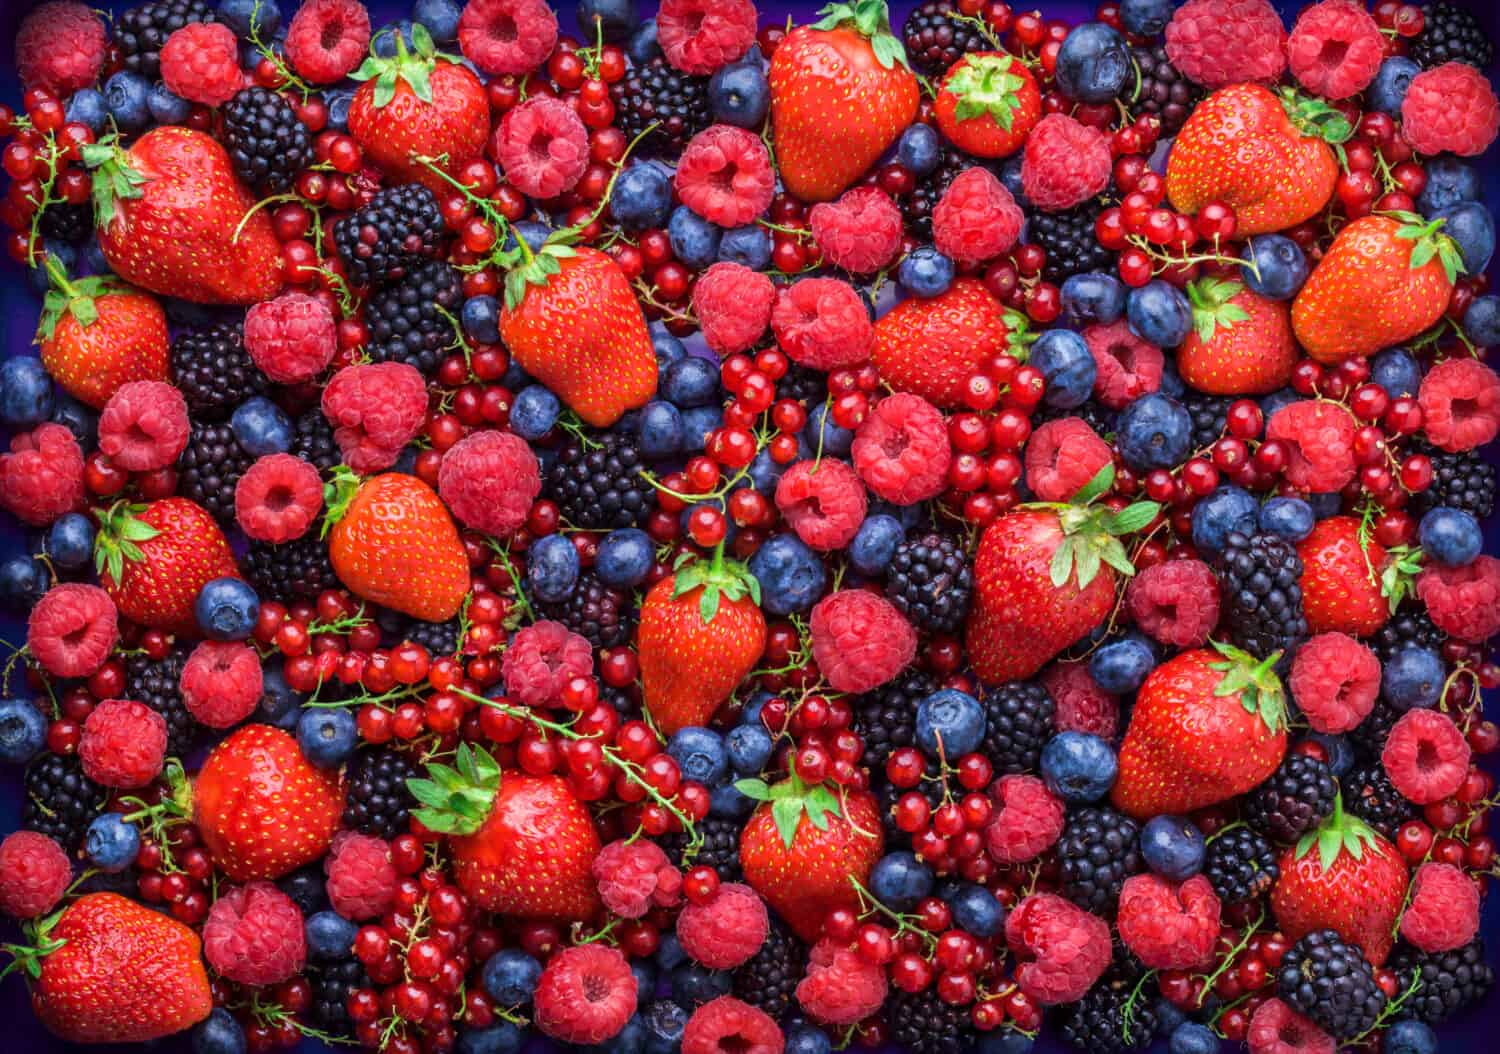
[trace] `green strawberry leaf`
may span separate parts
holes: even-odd
[[[1075,539],[1067,537],[1060,542],[1049,564],[1049,578],[1053,587],[1060,588],[1067,582],[1073,571]]]
[[[1100,554],[1104,563],[1125,576],[1133,576],[1136,570],[1122,544],[1115,538],[1110,538],[1105,544]]]
[[[769,786],[764,780],[757,778],[746,778],[735,781],[734,786],[736,790],[755,801],[769,801],[771,797],[771,791]]]
[[[1089,504],[1108,491],[1115,481],[1115,470],[1112,462],[1108,462],[1071,498],[1071,503],[1077,505],[1085,505]]]
[[[955,118],[960,121],[987,116],[1004,131],[1011,131],[1015,115],[1022,108],[1018,92],[1024,87],[1024,79],[1012,72],[1014,59],[1008,53],[973,55],[963,60],[942,89],[956,97]]]
[[[388,105],[394,98],[398,73],[392,68],[387,68],[380,73],[376,81],[373,103],[376,109],[381,109]]]
[[[793,843],[804,807],[799,799],[785,797],[772,800],[771,807],[773,820],[784,845],[789,849]]]
[[[707,585],[700,594],[699,605],[700,617],[705,625],[710,624],[718,612],[721,594],[720,588],[715,585]]]
[[[1160,503],[1148,501],[1134,503],[1116,513],[1107,514],[1102,522],[1105,531],[1114,536],[1139,532],[1153,521],[1161,511]]]
[[[1077,539],[1075,559],[1078,586],[1080,590],[1086,588],[1099,573],[1101,565],[1100,551],[1091,538]]]
[[[1343,841],[1340,831],[1328,828],[1322,828],[1317,835],[1317,840],[1320,866],[1325,872],[1333,866],[1343,846]]]

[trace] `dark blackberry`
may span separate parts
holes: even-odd
[[[1234,400],[1230,397],[1203,394],[1188,388],[1179,401],[1189,413],[1192,424],[1192,443],[1195,450],[1202,449],[1210,446],[1225,434],[1227,410]]]
[[[934,531],[903,542],[897,549],[887,571],[886,593],[892,604],[920,629],[935,633],[955,634],[961,627],[968,612],[973,590],[972,570],[960,540]]]
[[[577,438],[571,438],[547,473],[545,490],[558,504],[563,517],[574,526],[597,530],[605,530],[635,526],[640,523],[655,505],[654,490],[640,474],[645,464],[635,440],[620,433],[605,433],[585,443]]]
[[[739,858],[741,823],[733,819],[709,815],[695,825],[703,838],[689,865],[683,857],[689,840],[685,834],[675,834],[663,840],[663,847],[676,866],[705,866],[714,868],[723,882],[740,881],[742,875]]]
[[[160,50],[174,31],[189,23],[216,21],[212,6],[205,0],[156,0],[124,11],[113,23],[113,36],[124,69],[141,75],[152,82],[160,78]]]
[[[1123,1054],[1149,1045],[1157,1030],[1157,1017],[1153,1008],[1149,982],[1138,989],[1139,977],[1127,972],[1112,977],[1108,975],[1071,1007],[1062,1023],[1062,1038],[1073,1047],[1098,1054]]]
[[[319,406],[314,406],[304,412],[296,419],[290,452],[314,465],[322,472],[328,472],[342,462],[342,455],[334,436],[334,428]]]
[[[572,592],[562,602],[542,605],[545,616],[561,623],[599,648],[610,648],[627,642],[632,637],[634,605],[630,596],[607,586],[592,571],[581,574]]]
[[[1216,564],[1223,591],[1223,616],[1231,642],[1258,658],[1267,658],[1274,652],[1281,652],[1284,658],[1309,635],[1304,613],[1300,583],[1303,566],[1292,543],[1267,531],[1250,536],[1231,531]]]
[[[1495,978],[1493,967],[1486,959],[1483,940],[1477,939],[1462,947],[1446,952],[1427,954],[1403,942],[1397,944],[1387,964],[1398,978],[1398,990],[1404,991],[1410,986],[1414,972],[1421,977],[1421,985],[1401,1007],[1401,1016],[1415,1018],[1431,1025],[1438,1025],[1460,1010],[1482,1001],[1494,986]]]
[[[1378,699],[1368,716],[1349,733],[1349,740],[1362,757],[1379,765],[1381,755],[1392,728],[1404,712],[1383,699]]]
[[[1412,513],[1419,518],[1433,507],[1446,506],[1468,512],[1482,521],[1493,513],[1496,490],[1496,469],[1474,451],[1451,453],[1422,445],[1427,448],[1414,451],[1426,454],[1432,462],[1433,478],[1428,488],[1412,495]]]
[[[778,399],[793,399],[809,409],[826,401],[828,396],[827,375],[813,368],[793,363],[776,385]]]
[[[1387,839],[1393,839],[1401,826],[1417,815],[1417,807],[1409,801],[1394,787],[1382,763],[1377,760],[1351,769],[1341,780],[1343,805],[1346,811],[1363,820]]]
[[[423,646],[432,657],[451,656],[457,654],[460,644],[460,620],[456,617],[445,622],[437,623],[414,619],[409,622],[402,633],[404,640]]]
[[[1396,612],[1369,640],[1369,645],[1383,663],[1388,663],[1395,653],[1405,647],[1414,646],[1429,649],[1441,655],[1442,646],[1448,640],[1447,635],[1437,628],[1423,607],[1408,607]]]
[[[144,654],[128,655],[125,664],[125,697],[145,704],[164,718],[168,733],[167,754],[181,757],[192,749],[202,729],[186,708],[180,689],[180,680],[189,652],[185,646],[178,646],[169,651],[161,660],[155,660]]]
[[[411,266],[404,278],[372,294],[366,306],[366,323],[369,334],[364,349],[373,362],[404,362],[429,375],[435,371],[457,339],[453,319],[460,309],[463,298],[461,278],[456,269],[441,260],[427,260]]]
[[[1448,3],[1436,2],[1425,6],[1423,28],[1409,43],[1406,55],[1426,70],[1450,61],[1464,62],[1484,71],[1494,58],[1493,46],[1479,21],[1471,11]]]
[[[1116,412],[1091,399],[1076,407],[1068,408],[1041,406],[1037,408],[1035,418],[1037,424],[1069,417],[1075,417],[1081,419],[1100,437],[1107,440],[1116,433],[1118,416]]]
[[[172,374],[175,385],[181,390],[194,419],[221,419],[250,397],[265,392],[269,382],[251,358],[243,343],[240,323],[218,323],[205,327],[186,330],[172,341],[170,351]]]
[[[1295,842],[1332,813],[1338,786],[1328,765],[1321,760],[1301,754],[1288,754],[1274,774],[1248,795],[1245,805],[1245,817],[1252,826],[1283,844]]]
[[[246,575],[261,597],[287,602],[303,599],[314,599],[325,590],[339,588],[340,582],[333,570],[326,543],[313,530],[302,537],[277,546],[253,540],[249,545],[244,565]]]
[[[916,711],[922,699],[938,690],[939,685],[931,675],[919,670],[908,670],[875,690],[857,697],[854,703],[854,727],[864,742],[863,762],[873,769],[882,769],[889,755],[898,748],[913,746]]]
[[[779,1020],[790,1008],[796,987],[804,975],[807,959],[807,949],[780,920],[773,917],[766,939],[753,957],[733,972],[731,988],[737,997]]]
[[[1103,206],[1097,199],[1058,213],[1033,210],[1028,226],[1027,241],[1041,247],[1047,253],[1042,276],[1048,281],[1059,285],[1069,275],[1090,271],[1115,272],[1115,256],[1097,241],[1094,224]]]
[[[906,17],[901,34],[908,59],[917,72],[929,78],[940,78],[956,62],[966,54],[989,49],[989,44],[973,24],[958,20],[957,4],[952,0],[928,0]]]
[[[939,997],[935,985],[916,993],[910,993],[898,988],[894,990],[885,1007],[885,1017],[890,1030],[890,1040],[912,1054],[964,1054],[977,1046],[977,1033],[968,1007],[950,1004]]]
[[[102,810],[108,799],[108,791],[84,775],[80,760],[48,752],[31,763],[25,773],[22,827],[49,836],[71,854],[80,849],[89,826]]]
[[[974,165],[974,159],[944,142],[938,165],[926,178],[919,180],[914,190],[899,202],[907,229],[920,240],[930,240],[932,235],[932,212],[954,179],[964,170]]]
[[[290,188],[296,176],[314,161],[311,133],[282,95],[259,86],[251,86],[236,93],[222,109],[223,123],[222,140],[237,174],[246,185],[265,193],[282,193]]]
[[[1217,895],[1225,904],[1235,904],[1256,899],[1268,893],[1279,877],[1277,851],[1267,839],[1249,827],[1236,827],[1212,838],[1206,846],[1203,871]]]
[[[1327,929],[1309,933],[1292,945],[1283,958],[1276,974],[1277,992],[1280,998],[1311,1019],[1337,1040],[1347,1040],[1366,1032],[1375,1024],[1386,1004],[1386,997],[1375,981],[1373,967],[1359,947],[1344,942],[1335,930]]]
[[[1119,95],[1134,116],[1155,115],[1161,119],[1161,136],[1171,137],[1179,131],[1204,92],[1178,71],[1168,58],[1164,44],[1158,43],[1143,46],[1133,45],[1130,49],[1134,71],[1126,80]]]
[[[242,475],[256,459],[241,446],[229,424],[193,421],[191,425],[188,442],[177,462],[177,494],[198,503],[224,526],[235,523],[235,489]]]
[[[661,123],[647,135],[638,148],[651,152],[668,152],[683,147],[693,136],[713,123],[708,94],[708,78],[689,75],[675,69],[660,55],[630,71],[610,88],[616,111],[616,123],[628,139],[633,139],[656,121]]]
[[[87,240],[94,230],[94,218],[92,206],[87,202],[75,205],[64,201],[48,203],[40,216],[39,227],[43,237],[74,244]]]
[[[420,184],[412,183],[385,189],[374,195],[368,204],[333,225],[333,241],[351,283],[356,286],[387,283],[401,279],[415,265],[438,254],[445,231],[443,219],[434,192]]]
[[[349,1036],[353,1034],[354,1024],[347,1012],[347,1000],[350,993],[356,989],[372,987],[372,982],[361,963],[351,955],[315,966],[308,971],[312,985],[311,1018],[318,1028],[332,1035]]]
[[[1092,806],[1079,809],[1069,817],[1056,849],[1060,867],[1061,893],[1076,904],[1094,914],[1107,915],[1115,906],[1125,879],[1141,871],[1142,863],[1138,847],[1139,823],[1107,806]]]
[[[389,840],[405,832],[415,799],[407,788],[407,780],[422,775],[417,766],[405,755],[386,748],[376,748],[357,752],[349,762],[345,771],[346,801],[343,817],[343,826]]]
[[[1054,700],[1039,682],[1015,681],[1003,684],[985,694],[982,699],[985,716],[985,732],[981,752],[990,761],[996,775],[1034,772],[1038,766],[1042,749],[1053,734]]]

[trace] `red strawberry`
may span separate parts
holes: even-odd
[[[945,409],[962,408],[968,379],[981,370],[982,365],[1014,344],[1025,342],[1024,324],[1019,315],[1007,313],[978,279],[958,278],[945,293],[933,298],[906,298],[876,321],[872,360],[879,369],[883,381],[898,391],[912,392]]]
[[[1178,368],[1184,381],[1199,391],[1216,395],[1266,394],[1288,385],[1299,355],[1292,337],[1288,307],[1283,303],[1260,296],[1238,281],[1206,278],[1189,284],[1187,291],[1193,307],[1193,328],[1178,351]]]
[[[994,158],[1006,157],[1018,150],[1041,117],[1041,96],[1032,73],[1017,59],[1005,52],[974,52],[966,55],[953,65],[944,77],[932,109],[942,132],[961,150],[979,157]]]
[[[109,277],[91,277],[71,281],[49,254],[46,264],[54,286],[46,295],[37,336],[41,359],[47,370],[70,395],[99,410],[121,385],[139,380],[168,380],[169,340],[165,314],[155,298]]]
[[[222,531],[209,513],[187,498],[171,497],[142,506],[119,502],[106,511],[96,513],[101,525],[96,541],[95,559],[101,583],[123,615],[142,625],[184,635],[199,635],[193,606],[202,587],[216,578],[240,578],[234,556]]]
[[[1336,516],[1319,521],[1310,534],[1297,544],[1298,555],[1304,565],[1301,583],[1304,611],[1311,634],[1335,631],[1357,636],[1368,636],[1379,630],[1389,618],[1390,608],[1381,582],[1387,567],[1387,553],[1382,545],[1362,529],[1360,520],[1346,516]]]

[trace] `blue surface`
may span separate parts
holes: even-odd
[[[61,1042],[45,1031],[32,1013],[23,983],[14,975],[0,984],[0,1016],[5,1034],[0,1040],[0,1054],[68,1054],[153,1051],[162,1054],[185,1054],[192,1048],[183,1036],[148,1045],[83,1046]],[[32,339],[41,300],[25,282],[17,265],[0,258],[0,317],[6,357],[37,354]],[[1500,993],[1493,993],[1489,1001],[1439,1029],[1441,1049],[1450,1054],[1497,1050],[1495,1035],[1500,1032]],[[14,35],[21,16],[37,4],[29,0],[0,2],[0,99],[18,109],[20,89],[12,64]],[[0,768],[0,834],[19,826],[21,774],[12,768]],[[756,0],[763,24],[781,22],[789,15],[797,22],[809,21],[821,3]],[[1500,896],[1490,895],[1485,903],[1483,929],[1491,962],[1500,961]],[[1066,0],[1037,4],[1047,16],[1081,22],[1091,16],[1093,5]],[[1500,7],[1489,0],[1449,0],[1479,13],[1492,39],[1500,40]],[[1492,209],[1500,204],[1500,169],[1493,150],[1483,160],[1485,199]],[[409,5],[391,0],[366,0],[375,24],[409,16]],[[0,555],[10,555],[26,543],[12,517],[0,514]],[[24,625],[14,617],[0,616],[0,640],[18,642],[24,639]],[[1048,1031],[1033,1049],[1039,1054],[1062,1054],[1073,1051]],[[1486,526],[1486,552],[1500,555],[1500,518],[1497,514]],[[564,33],[573,31],[572,3],[554,1]],[[1295,0],[1273,0],[1289,25],[1304,4]],[[891,2],[892,24],[897,26],[917,3],[909,0]],[[348,1047],[332,1048],[308,1039],[297,1049],[302,1052],[356,1049]],[[92,5],[117,11],[133,6],[139,0],[113,1]],[[280,0],[284,18],[290,18],[300,0]],[[1492,754],[1485,767],[1500,776],[1500,758]],[[1490,461],[1500,466],[1499,443],[1485,452]],[[529,1046],[527,1051],[557,1050],[540,1039]],[[1495,717],[1496,692],[1486,696],[1487,712]],[[655,9],[653,0],[639,0],[638,6],[644,13]],[[1493,82],[1500,83],[1500,66],[1488,71]],[[1491,264],[1492,285],[1500,276],[1500,265]],[[1154,1053],[1167,1050],[1164,1038],[1151,1048]],[[1013,3],[1016,11],[1030,10],[1031,3]],[[1225,1043],[1225,1051],[1245,1048]]]

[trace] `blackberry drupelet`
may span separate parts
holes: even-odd
[[[1398,990],[1404,992],[1410,984],[1414,972],[1420,975],[1422,984],[1401,1008],[1401,1017],[1413,1017],[1430,1025],[1439,1024],[1460,1010],[1481,1001],[1495,985],[1494,967],[1486,960],[1483,939],[1476,939],[1463,947],[1445,952],[1427,954],[1403,942],[1398,943],[1387,965],[1398,977]]]
[[[757,1007],[779,1021],[791,1007],[796,987],[805,972],[808,952],[793,933],[773,915],[766,939],[757,953],[734,971],[732,978],[732,992],[743,1001]]]
[[[972,24],[958,20],[959,14],[955,0],[928,0],[906,17],[901,34],[909,61],[917,72],[928,78],[941,78],[951,66],[966,54],[989,49],[989,45],[983,36]]]
[[[1107,440],[1116,433],[1118,416],[1116,412],[1090,398],[1075,408],[1050,407],[1043,405],[1036,408],[1034,419],[1037,425],[1050,421],[1071,417],[1082,419],[1099,437]]]
[[[314,161],[311,132],[281,95],[259,86],[252,86],[237,92],[222,109],[223,123],[222,139],[237,174],[246,185],[262,193],[282,193],[290,188],[296,176]]]
[[[1269,892],[1279,876],[1277,851],[1267,839],[1250,827],[1237,827],[1211,838],[1206,847],[1203,871],[1215,892],[1225,904],[1234,904],[1255,899]]]
[[[1161,119],[1160,135],[1165,138],[1175,135],[1181,128],[1203,94],[1202,90],[1181,74],[1171,62],[1161,42],[1145,46],[1131,46],[1130,51],[1135,74],[1127,77],[1120,96],[1134,116],[1155,115]]]
[[[358,286],[389,283],[403,278],[412,267],[438,254],[445,231],[442,215],[433,191],[420,184],[412,183],[381,190],[361,209],[333,224],[333,237],[335,248],[346,269],[351,284]]]
[[[977,1035],[968,1006],[954,1006],[939,998],[935,985],[916,993],[910,993],[894,987],[884,1012],[890,1031],[890,1039],[911,1054],[962,1054],[975,1048]]]
[[[321,964],[308,971],[312,987],[311,1016],[318,1028],[332,1035],[349,1036],[353,1034],[354,1024],[347,1012],[347,998],[355,989],[371,987],[372,983],[361,963],[352,954],[333,961]]]
[[[172,341],[170,351],[171,370],[174,383],[182,392],[194,419],[222,419],[248,398],[266,392],[269,382],[244,348],[241,324],[224,322],[184,331]]]
[[[74,244],[86,241],[95,229],[92,205],[87,202],[75,205],[64,201],[48,203],[42,212],[38,227],[44,237]]]
[[[77,758],[48,753],[31,762],[25,773],[22,827],[49,836],[71,854],[81,848],[88,826],[101,812],[108,799],[108,791],[84,775],[81,763]]]
[[[1369,640],[1368,644],[1380,659],[1383,664],[1389,662],[1396,652],[1405,647],[1417,646],[1441,653],[1442,646],[1448,639],[1446,634],[1435,626],[1423,606],[1404,608],[1391,617]]]
[[[405,755],[385,748],[358,751],[349,762],[345,774],[347,794],[343,818],[343,826],[389,840],[405,832],[415,799],[407,788],[407,780],[422,775],[417,766]]]
[[[1413,451],[1426,454],[1432,462],[1433,478],[1428,488],[1412,496],[1412,515],[1419,518],[1433,507],[1446,506],[1468,512],[1481,522],[1493,513],[1496,490],[1496,470],[1474,451],[1452,453],[1421,445],[1426,448]]]
[[[457,654],[460,644],[460,620],[456,617],[445,622],[435,623],[414,619],[406,626],[402,635],[404,640],[423,646],[432,657],[451,656]]]
[[[285,602],[301,599],[315,599],[323,590],[339,588],[340,583],[332,567],[326,543],[311,531],[303,537],[278,545],[255,541],[250,542],[244,565],[247,577],[263,599],[269,598]]]
[[[342,462],[342,455],[334,436],[334,428],[322,411],[320,407],[315,405],[301,414],[296,420],[290,452],[314,465],[322,472],[328,472]]]
[[[190,651],[186,646],[178,645],[157,661],[142,653],[126,657],[124,697],[141,702],[162,716],[166,722],[168,734],[167,754],[180,757],[192,749],[202,728],[187,710],[180,689],[180,679]]]
[[[241,446],[228,423],[195,422],[191,424],[188,442],[176,464],[178,479],[177,493],[198,503],[224,526],[235,523],[235,488],[244,473],[256,459]]]
[[[1417,815],[1417,807],[1403,796],[1394,786],[1380,761],[1376,760],[1350,770],[1342,779],[1342,799],[1345,810],[1361,819],[1388,839],[1393,839],[1401,826]]]
[[[1469,10],[1445,2],[1436,2],[1423,7],[1424,21],[1422,31],[1409,42],[1406,55],[1425,69],[1437,67],[1449,61],[1465,62],[1481,70],[1487,68],[1494,56],[1493,45],[1475,15]]]
[[[1054,732],[1055,702],[1045,688],[1036,681],[1013,681],[1001,685],[985,694],[981,700],[985,715],[985,732],[981,751],[992,764],[995,776],[1036,771],[1042,749]]]
[[[1349,740],[1362,757],[1371,761],[1378,767],[1383,750],[1391,730],[1404,712],[1383,699],[1377,699],[1371,713],[1349,733]],[[1345,781],[1349,778],[1346,772]]]
[[[562,601],[542,606],[546,617],[561,623],[599,648],[611,648],[629,641],[634,630],[633,605],[630,596],[607,586],[592,571],[581,574],[572,592]]]
[[[1047,253],[1042,273],[1047,281],[1059,284],[1069,275],[1089,271],[1115,272],[1115,256],[1098,242],[1093,226],[1103,206],[1097,199],[1060,212],[1031,211],[1026,240],[1041,247]]]
[[[1225,434],[1227,411],[1234,399],[1229,397],[1207,395],[1188,388],[1179,401],[1189,413],[1192,424],[1192,442],[1194,451],[1210,446]]]
[[[709,815],[696,824],[703,839],[689,866],[707,866],[713,868],[724,882],[740,881],[742,875],[739,858],[741,824],[733,819]],[[674,864],[681,868],[684,864],[684,855],[688,842],[687,834],[675,834],[662,839],[663,847]]]
[[[854,702],[854,729],[860,734],[865,746],[862,761],[873,769],[882,769],[889,755],[898,748],[913,746],[916,711],[922,699],[938,689],[939,685],[931,675],[919,670],[908,670],[875,690],[859,696]]]
[[[962,172],[975,164],[974,159],[944,142],[937,168],[925,178],[917,181],[915,189],[899,203],[907,229],[920,240],[930,240],[932,236],[932,212],[954,179]]]
[[[435,371],[457,339],[453,321],[461,307],[463,296],[461,279],[458,271],[444,261],[428,260],[412,266],[401,280],[372,294],[366,306],[366,322],[369,335],[364,349],[373,362],[404,362],[429,375]]]
[[[1293,843],[1332,813],[1338,786],[1328,765],[1321,760],[1301,754],[1288,754],[1274,774],[1248,795],[1245,804],[1245,817],[1252,826],[1281,844]]]
[[[1372,1028],[1386,1004],[1386,997],[1375,981],[1373,967],[1359,948],[1342,940],[1335,930],[1325,929],[1310,933],[1299,940],[1287,951],[1276,973],[1277,993],[1284,1001],[1311,1019],[1337,1040],[1348,1040]]]
[[[1114,909],[1125,879],[1141,871],[1143,866],[1138,847],[1139,823],[1106,805],[1081,808],[1069,817],[1056,849],[1060,865],[1061,891],[1068,899],[1092,913],[1105,916]]]
[[[113,21],[113,35],[123,69],[139,74],[152,81],[160,78],[160,50],[174,31],[189,23],[216,21],[212,6],[205,0],[157,0],[126,10]]]
[[[616,112],[616,122],[628,140],[633,139],[654,122],[660,122],[659,126],[643,139],[637,150],[659,153],[680,149],[695,135],[709,126],[713,120],[708,95],[709,78],[688,75],[672,67],[663,56],[658,56],[628,72],[626,77],[612,85],[610,89]]]
[[[968,612],[973,590],[973,575],[962,545],[958,539],[935,531],[902,542],[897,549],[887,571],[886,593],[892,604],[920,629],[935,633],[953,634],[959,631]]]
[[[1125,974],[1111,979],[1110,975],[1090,989],[1071,1009],[1062,1024],[1062,1037],[1070,1045],[1093,1054],[1120,1054],[1148,1046],[1156,1033],[1157,1019],[1149,992],[1135,990],[1137,979]]]
[[[605,433],[590,441],[588,448],[577,438],[571,438],[547,473],[544,492],[556,499],[563,517],[574,526],[601,530],[637,526],[655,505],[654,490],[640,474],[645,465],[638,446],[633,439],[620,433]]]
[[[1250,536],[1231,531],[1216,563],[1223,592],[1223,615],[1231,642],[1262,660],[1279,651],[1286,660],[1290,651],[1308,637],[1308,628],[1303,609],[1300,581],[1303,566],[1293,544],[1267,531]]]

